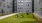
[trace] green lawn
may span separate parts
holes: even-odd
[[[34,19],[32,14],[26,15],[28,14],[24,13],[24,17],[22,18],[21,19],[21,14],[18,14],[18,15],[17,19],[16,16],[13,16],[0,20],[0,23],[36,23],[36,19]]]

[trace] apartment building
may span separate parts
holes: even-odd
[[[12,13],[12,0],[0,0],[0,13],[2,13],[2,10],[4,14]]]
[[[34,0],[34,13],[38,14],[41,18],[42,16],[42,0]]]
[[[15,13],[20,13],[18,12],[22,13],[26,13],[29,12],[27,11],[32,12],[32,0],[14,0],[14,5],[13,7],[13,0],[0,0],[0,13],[2,13],[2,10],[4,14],[12,13],[13,11],[12,11],[14,6],[14,10]]]
[[[30,12],[32,12],[32,0],[17,0],[17,13],[20,12],[21,13],[25,13],[29,11]]]

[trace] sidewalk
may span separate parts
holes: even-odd
[[[12,13],[14,14],[5,15],[0,17],[0,19],[2,19],[15,15],[19,13]]]

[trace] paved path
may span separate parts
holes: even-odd
[[[15,15],[19,13],[12,13],[14,14],[5,15],[0,17],[0,19],[2,19]]]

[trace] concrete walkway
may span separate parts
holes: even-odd
[[[0,20],[11,16],[18,14],[19,13],[12,13],[14,14],[5,15],[0,17]]]

